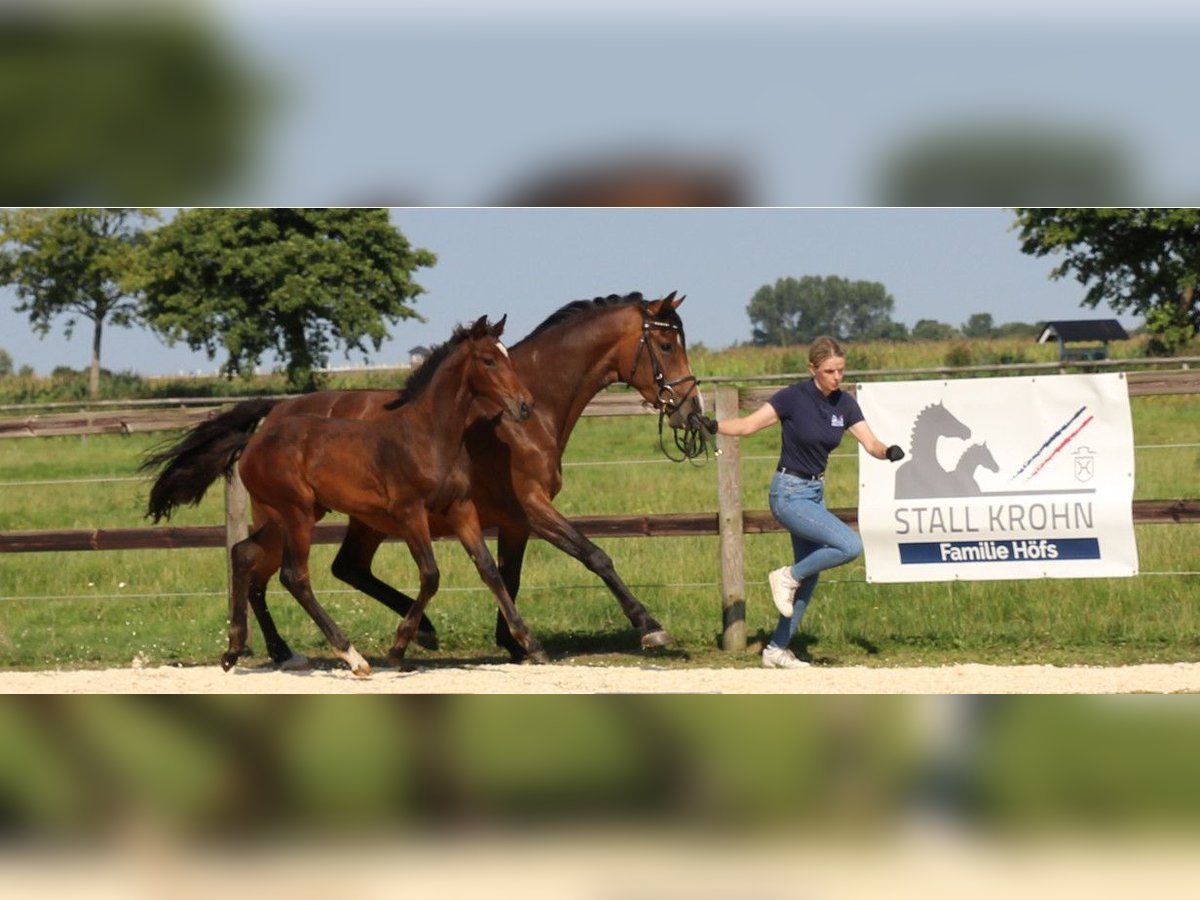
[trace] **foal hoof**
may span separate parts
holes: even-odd
[[[439,638],[436,633],[432,631],[418,630],[414,636],[414,640],[416,644],[426,650],[435,651],[439,650],[440,646]]]
[[[369,677],[372,673],[372,668],[366,660],[353,646],[349,646],[345,651],[335,651],[340,658],[348,665],[352,673],[357,677]]]
[[[551,660],[545,651],[539,648],[526,656],[520,662],[524,665],[542,665],[549,664]]]
[[[641,635],[641,645],[642,649],[652,649],[665,647],[674,644],[674,638],[665,630],[662,629]]]
[[[247,651],[228,651],[222,655],[220,660],[223,671],[229,672],[235,665],[238,659],[244,655],[248,655]]]

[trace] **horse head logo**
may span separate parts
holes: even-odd
[[[910,458],[897,469],[895,495],[897,499],[955,496],[959,495],[959,479],[940,464],[937,458],[937,443],[944,437],[966,439],[971,436],[971,429],[955,417],[942,403],[938,402],[927,406],[918,413],[911,432]]]

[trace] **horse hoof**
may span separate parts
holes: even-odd
[[[372,673],[372,668],[365,658],[351,645],[347,647],[345,651],[335,651],[340,658],[347,664],[353,674],[357,677],[369,677]]]
[[[542,665],[546,665],[550,663],[550,659],[548,655],[544,650],[538,649],[530,654],[525,660],[526,664]]]
[[[305,656],[298,654],[293,654],[278,664],[281,671],[308,671],[311,667],[310,660]]]
[[[418,630],[415,635],[414,639],[417,645],[427,650],[434,651],[439,650],[440,646],[439,638],[435,632]]]
[[[651,649],[660,648],[672,645],[675,639],[665,630],[660,629],[643,635],[641,638],[641,645],[642,649]]]
[[[223,671],[228,672],[233,668],[241,654],[236,652],[228,652],[223,654],[220,661]]]

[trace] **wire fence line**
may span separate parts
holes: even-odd
[[[0,487],[20,487],[147,482],[148,478],[144,476],[113,476],[111,477],[47,479],[38,480],[0,481]],[[659,457],[649,457],[621,460],[592,460],[564,462],[562,468],[580,468],[675,463],[671,460]],[[1159,444],[1135,445],[1134,450],[1171,450],[1200,449],[1200,443],[1178,443],[1176,444]],[[777,459],[777,455],[742,455],[743,461],[768,461]],[[830,458],[853,458],[855,453],[833,453]]]
[[[200,597],[227,598],[228,590],[213,590],[204,591],[135,593],[126,592],[101,594],[97,593],[28,595],[0,595],[0,602],[44,601],[93,599],[98,600],[148,600],[183,599]],[[707,588],[720,588],[720,581],[630,584],[629,588],[641,591],[649,589],[672,590]],[[606,584],[588,584],[562,585],[521,585],[521,593],[549,591],[608,591]],[[1200,576],[1200,571],[1139,571],[1137,576],[1190,577]],[[488,587],[481,585],[465,587],[440,587],[438,593],[491,593]],[[360,591],[350,588],[323,588],[322,595],[353,595],[366,597]],[[822,585],[854,584],[859,585],[868,583],[865,578],[853,579],[822,579]],[[419,587],[413,586],[397,588],[415,595]],[[950,586],[961,582],[939,582]]]

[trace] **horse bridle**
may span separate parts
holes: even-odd
[[[632,385],[644,351],[649,360],[657,390],[657,397],[654,408],[661,413],[674,411],[698,388],[699,382],[690,372],[686,375],[672,381],[667,380],[651,339],[651,330],[657,328],[682,333],[681,328],[673,323],[643,317],[642,332],[629,377],[623,380],[628,384]],[[691,381],[691,385],[681,397],[676,390],[677,386]]]
[[[667,450],[663,436],[663,424],[666,417],[680,407],[699,386],[699,380],[691,373],[671,381],[667,380],[658,356],[653,346],[652,329],[670,330],[682,335],[680,326],[670,322],[651,318],[643,313],[642,333],[629,376],[624,382],[632,386],[644,352],[649,361],[658,395],[652,407],[659,412],[659,425],[660,447],[668,458],[677,462],[696,459],[701,453],[707,454],[707,444],[704,433],[690,423],[682,428],[672,426],[676,448],[684,455],[676,458]],[[677,387],[690,382],[687,390],[680,394]]]

